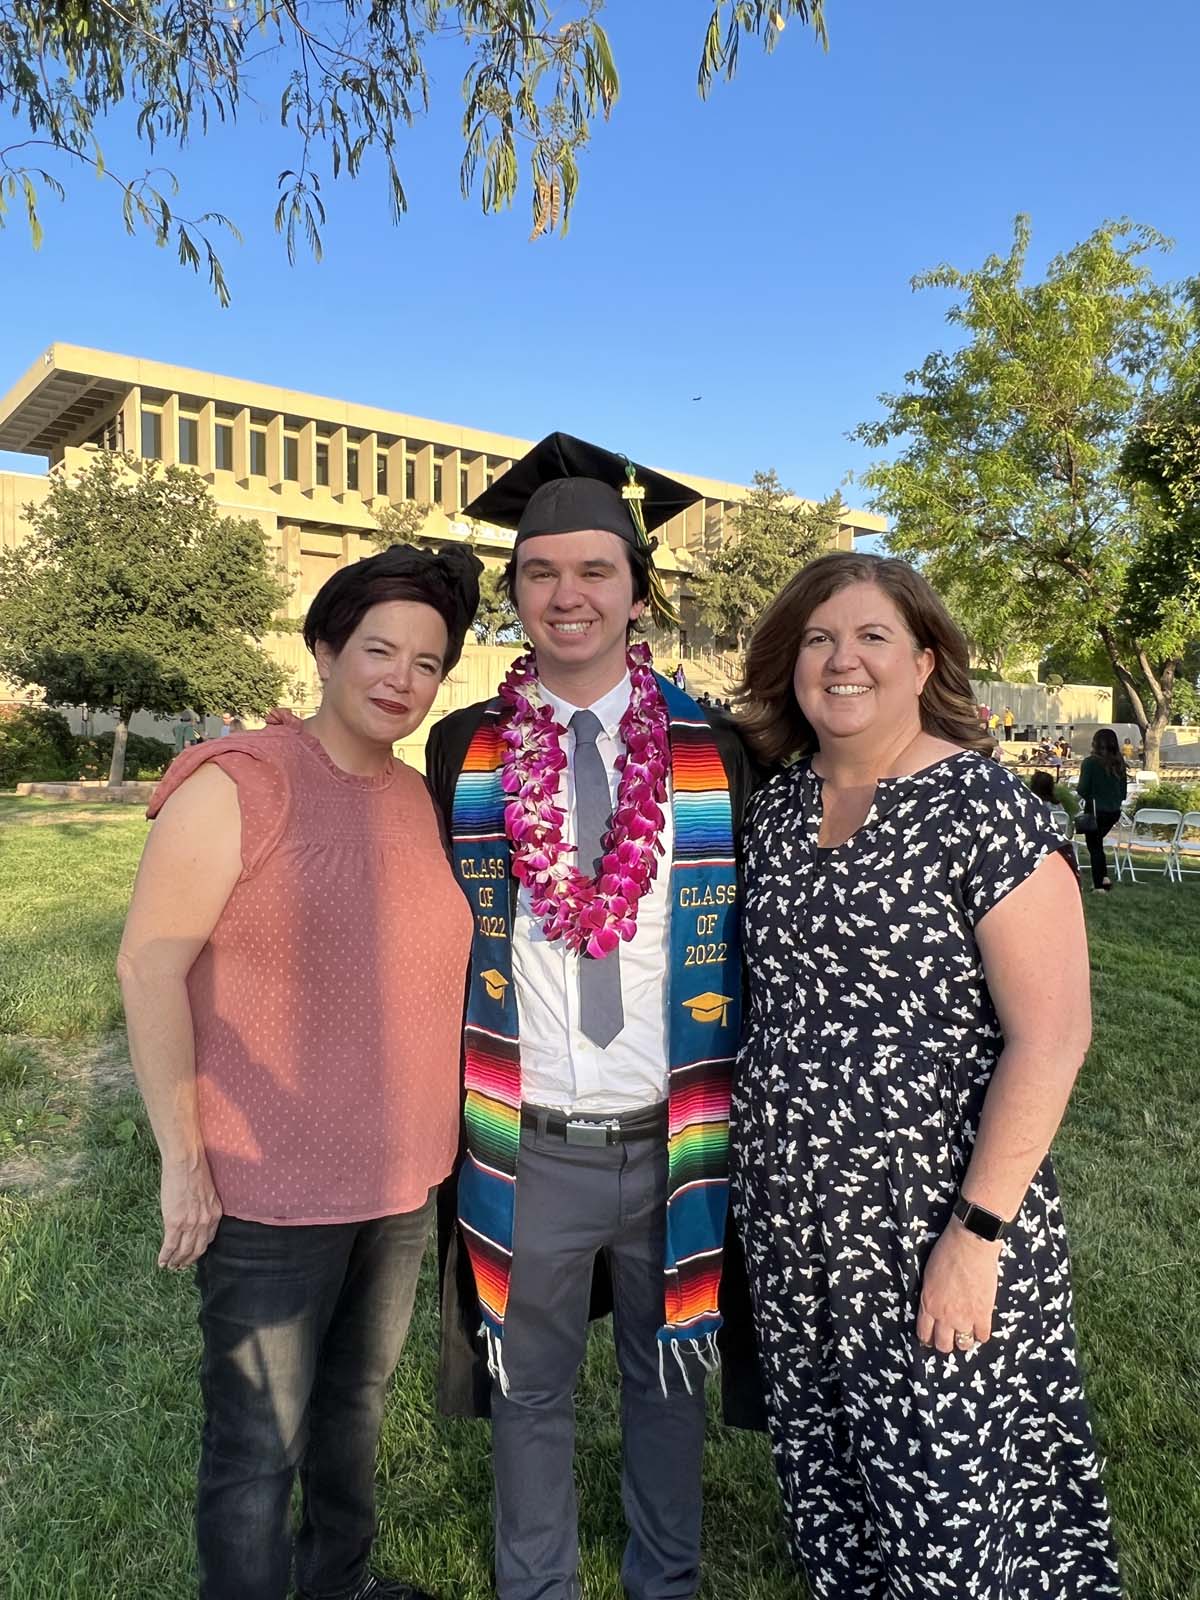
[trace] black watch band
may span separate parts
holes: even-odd
[[[993,1212],[968,1201],[960,1194],[954,1204],[953,1213],[966,1229],[981,1238],[990,1242],[998,1242],[1004,1238],[1010,1226],[1009,1222]]]

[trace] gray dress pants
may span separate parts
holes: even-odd
[[[524,1128],[517,1175],[513,1267],[502,1348],[509,1393],[494,1385],[492,1417],[495,1494],[495,1569],[499,1600],[576,1600],[580,1593],[574,1472],[575,1384],[586,1346],[590,1290],[595,1252],[605,1250],[613,1279],[615,1348],[621,1377],[622,1495],[629,1533],[621,1572],[629,1600],[691,1600],[699,1585],[702,1455],[705,1423],[703,1369],[691,1354],[686,1359],[691,1395],[670,1350],[662,1367],[669,1393],[661,1391],[658,1334],[664,1315],[663,1267],[667,1159],[665,1139],[652,1138],[604,1147],[568,1145],[560,1138]]]

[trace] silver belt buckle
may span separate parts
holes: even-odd
[[[568,1118],[565,1125],[565,1143],[570,1144],[597,1147],[609,1145],[609,1131],[620,1131],[620,1123],[618,1119],[610,1119],[602,1122]]]

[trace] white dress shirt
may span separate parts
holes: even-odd
[[[588,1116],[604,1116],[634,1111],[666,1100],[668,1088],[667,1027],[670,887],[673,828],[669,802],[664,804],[663,852],[650,890],[638,903],[636,936],[619,944],[624,1027],[606,1048],[585,1037],[580,1027],[579,963],[582,958],[570,952],[563,939],[549,941],[531,912],[529,891],[523,885],[519,894],[512,941],[513,973],[519,1010],[523,1101]],[[561,774],[556,802],[565,813],[564,840],[574,844],[578,835],[573,762],[576,739],[569,723],[577,710],[590,709],[603,725],[595,743],[607,770],[614,808],[620,780],[614,764],[624,749],[618,727],[630,700],[631,684],[628,673],[614,689],[590,707],[575,707],[542,687],[539,693],[562,728],[568,764]]]

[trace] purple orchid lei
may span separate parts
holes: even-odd
[[[507,713],[502,722],[503,751],[501,784],[505,793],[516,797],[505,806],[505,830],[512,845],[513,873],[530,891],[532,909],[549,940],[564,938],[570,950],[603,959],[636,932],[638,903],[657,875],[670,757],[667,708],[651,667],[650,649],[645,644],[630,647],[627,658],[633,692],[619,727],[626,753],[616,760],[620,776],[617,802],[599,873],[592,878],[564,858],[578,849],[562,839],[565,813],[556,803],[561,772],[568,762],[562,747],[563,730],[538,695],[536,661],[532,652],[515,661],[498,692]]]

